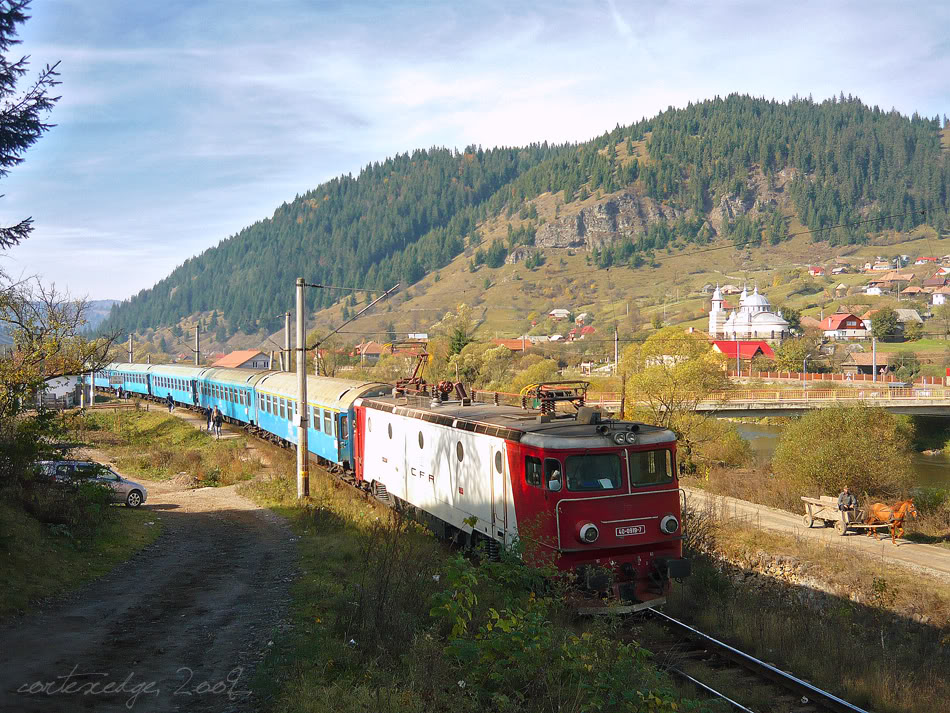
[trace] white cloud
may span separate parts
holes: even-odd
[[[486,0],[465,4],[287,2],[251,5],[195,0],[170,13],[154,5],[113,0],[91,3],[77,1],[37,4],[23,32],[24,46],[37,63],[62,59],[63,99],[51,118],[58,125],[0,185],[0,222],[32,214],[38,223],[35,236],[15,252],[18,265],[53,275],[96,297],[123,297],[162,278],[169,269],[329,177],[359,170],[365,163],[416,148],[582,140],[671,106],[737,91],[785,100],[795,93],[822,98],[842,90],[884,107],[931,115],[945,112],[950,90],[950,5],[918,2],[913,12],[885,2],[826,4],[814,0],[778,6],[749,2],[695,3],[686,1],[512,4]]]

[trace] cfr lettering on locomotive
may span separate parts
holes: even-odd
[[[435,479],[435,475],[431,473],[428,474],[421,470],[414,467],[410,468],[410,474],[415,477],[419,477],[423,479],[427,478],[429,482],[434,483]]]

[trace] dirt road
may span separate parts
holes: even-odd
[[[251,686],[254,669],[277,630],[283,626],[296,567],[294,539],[284,520],[237,494],[234,487],[187,490],[168,482],[139,481],[150,490],[143,514],[150,520],[160,520],[165,530],[155,542],[116,570],[64,599],[45,606],[41,611],[0,623],[0,711],[249,711],[257,708]]]
[[[900,538],[896,546],[890,542],[890,534],[882,532],[880,541],[867,537],[865,533],[850,532],[841,537],[833,528],[822,527],[819,522],[809,529],[803,526],[802,515],[795,515],[785,511],[729,497],[713,495],[697,489],[684,489],[687,494],[687,502],[696,508],[711,507],[719,514],[745,521],[757,527],[793,534],[829,545],[847,548],[852,552],[879,557],[950,581],[950,549],[937,546],[913,543]]]

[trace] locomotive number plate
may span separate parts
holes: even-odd
[[[633,535],[645,534],[645,525],[631,525],[633,526],[617,527],[615,532],[617,537],[623,537]]]

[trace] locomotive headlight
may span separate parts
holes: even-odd
[[[581,541],[590,544],[595,542],[599,536],[599,529],[592,523],[587,523],[580,528],[579,534]]]
[[[661,531],[669,535],[674,534],[679,528],[679,521],[673,514],[667,514],[661,519],[660,526]]]
[[[626,433],[625,437],[626,443],[631,444],[637,444],[637,434],[632,431],[627,433]]]
[[[617,431],[614,435],[613,438],[617,445],[623,445],[626,441],[626,433]]]

